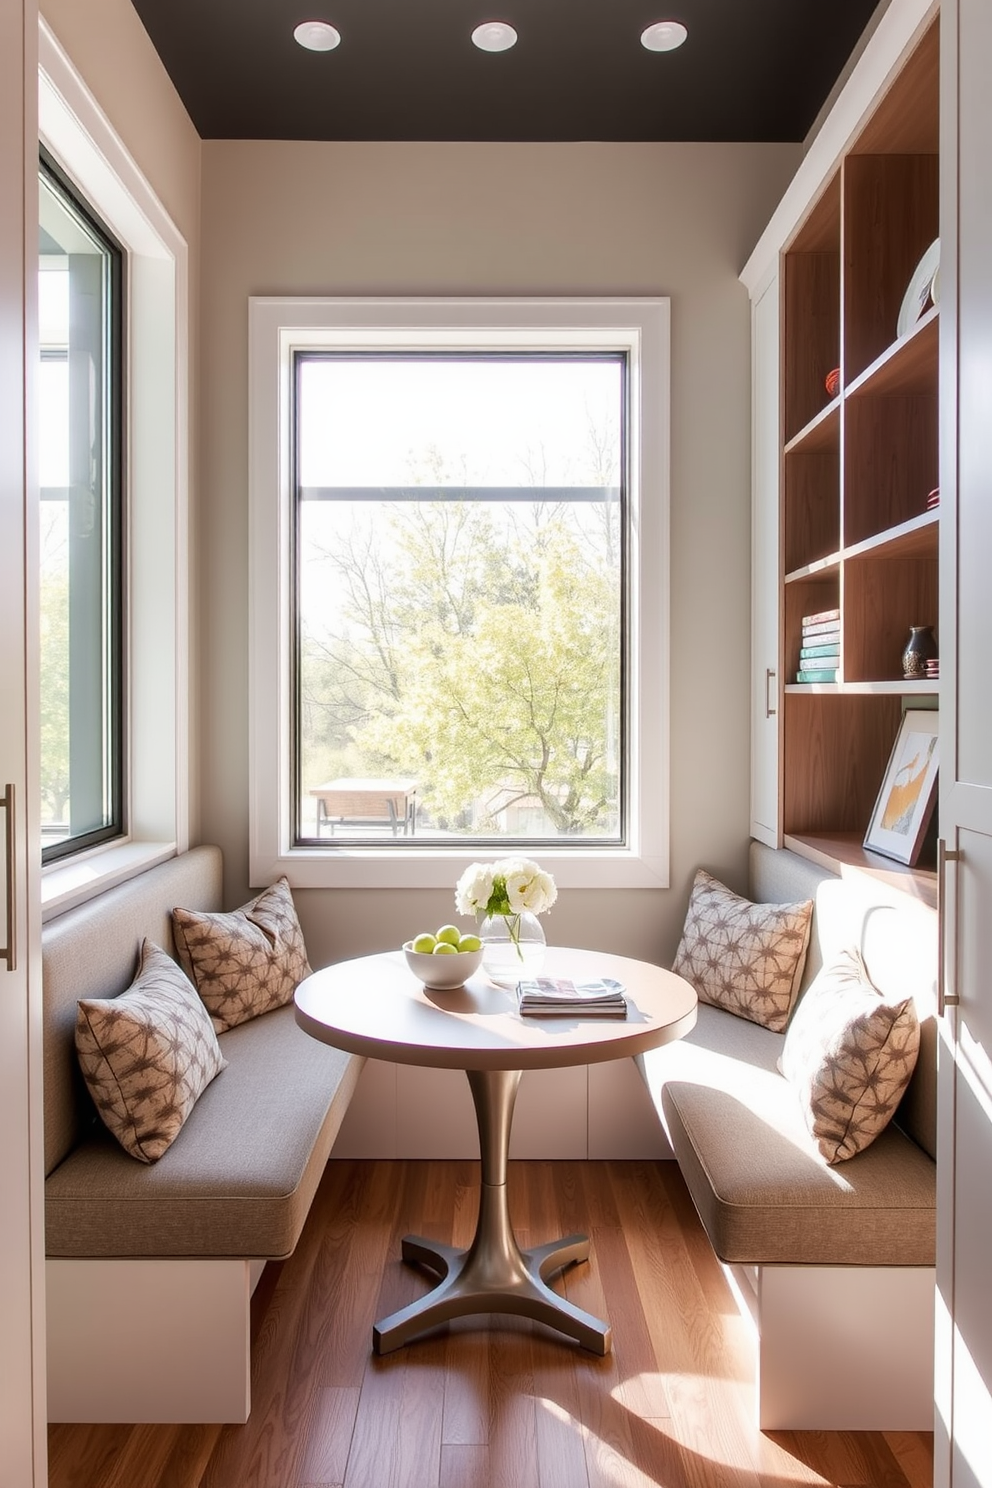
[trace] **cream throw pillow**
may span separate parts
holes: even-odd
[[[147,1164],[158,1160],[175,1139],[202,1091],[226,1065],[208,1014],[191,983],[172,959],[149,939],[142,942],[138,974],[130,987],[116,998],[81,1000],[77,1006],[76,1045],[81,1071],[102,1121],[130,1155]]]
[[[830,966],[822,968],[799,1004],[787,1034],[780,1062],[783,1073],[797,1091],[809,1129],[823,1157],[831,1164],[847,1159],[868,1147],[892,1119],[915,1068],[920,1042],[919,1022],[913,998],[887,1000],[872,984],[859,952],[845,948]]]
[[[288,881],[283,877],[246,905],[230,913],[206,913],[177,908],[172,912],[173,932],[180,963],[198,991],[211,1016],[215,1030],[221,1032],[291,1001],[297,985],[311,970]]]
[[[801,980],[809,938],[812,901],[788,904],[757,904],[739,896],[701,868],[696,873],[681,940],[672,970],[693,984],[701,1000],[780,1033],[785,1029]]]

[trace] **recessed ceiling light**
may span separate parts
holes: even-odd
[[[492,52],[502,52],[512,47],[517,42],[518,36],[516,30],[508,23],[496,21],[482,23],[473,31],[471,38],[474,44],[483,51]]]
[[[673,50],[681,46],[687,38],[687,29],[682,23],[672,20],[663,20],[648,26],[641,35],[641,43],[646,49],[656,52],[665,52]]]
[[[294,30],[294,38],[301,46],[312,51],[321,52],[332,50],[340,44],[341,36],[335,27],[323,21],[311,20],[300,23]]]

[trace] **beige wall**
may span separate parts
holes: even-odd
[[[203,148],[202,373],[202,721],[203,834],[225,848],[228,902],[248,895],[247,548],[247,299],[252,294],[667,294],[672,298],[672,889],[667,892],[568,892],[545,924],[551,940],[659,958],[674,951],[692,871],[700,862],[743,887],[748,824],[749,447],[749,308],[737,274],[800,158],[799,146],[620,144],[342,144],[209,141]],[[450,917],[453,901],[446,891],[364,893],[309,890],[298,897],[314,962],[389,946],[412,930]]]
[[[201,163],[202,143],[129,0],[43,0],[41,8],[44,18],[188,245],[189,300],[188,333],[190,381],[189,390],[189,490],[191,530],[197,525],[198,399]],[[196,704],[201,692],[196,667],[198,650],[194,644],[190,653],[192,750],[190,788],[191,828],[194,842],[199,836],[197,718]],[[193,544],[189,594],[191,636],[198,634],[197,548]]]

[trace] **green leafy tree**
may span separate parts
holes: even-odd
[[[615,717],[619,696],[620,616],[616,577],[618,511],[607,503],[528,503],[494,510],[486,502],[429,501],[380,507],[375,525],[355,519],[350,529],[313,558],[343,596],[343,624],[322,635],[315,626],[303,636],[302,688],[306,755],[365,761],[364,773],[414,774],[438,824],[465,822],[476,830],[495,829],[497,815],[517,803],[537,804],[556,834],[597,833],[614,826],[617,800]]]

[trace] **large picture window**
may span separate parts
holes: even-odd
[[[449,887],[472,858],[534,848],[562,886],[664,886],[668,875],[668,631],[669,306],[667,300],[257,299],[250,301],[250,876],[258,884],[285,873],[295,887]]]
[[[115,241],[55,167],[43,157],[40,170],[39,305],[41,364],[39,371],[40,577],[41,816],[44,860],[49,861],[123,833],[123,774],[121,492],[122,458],[122,254]]]
[[[435,843],[623,842],[626,711],[623,685],[625,538],[625,354],[299,353],[295,365],[296,533],[295,775],[297,842],[392,840],[400,848]]]

